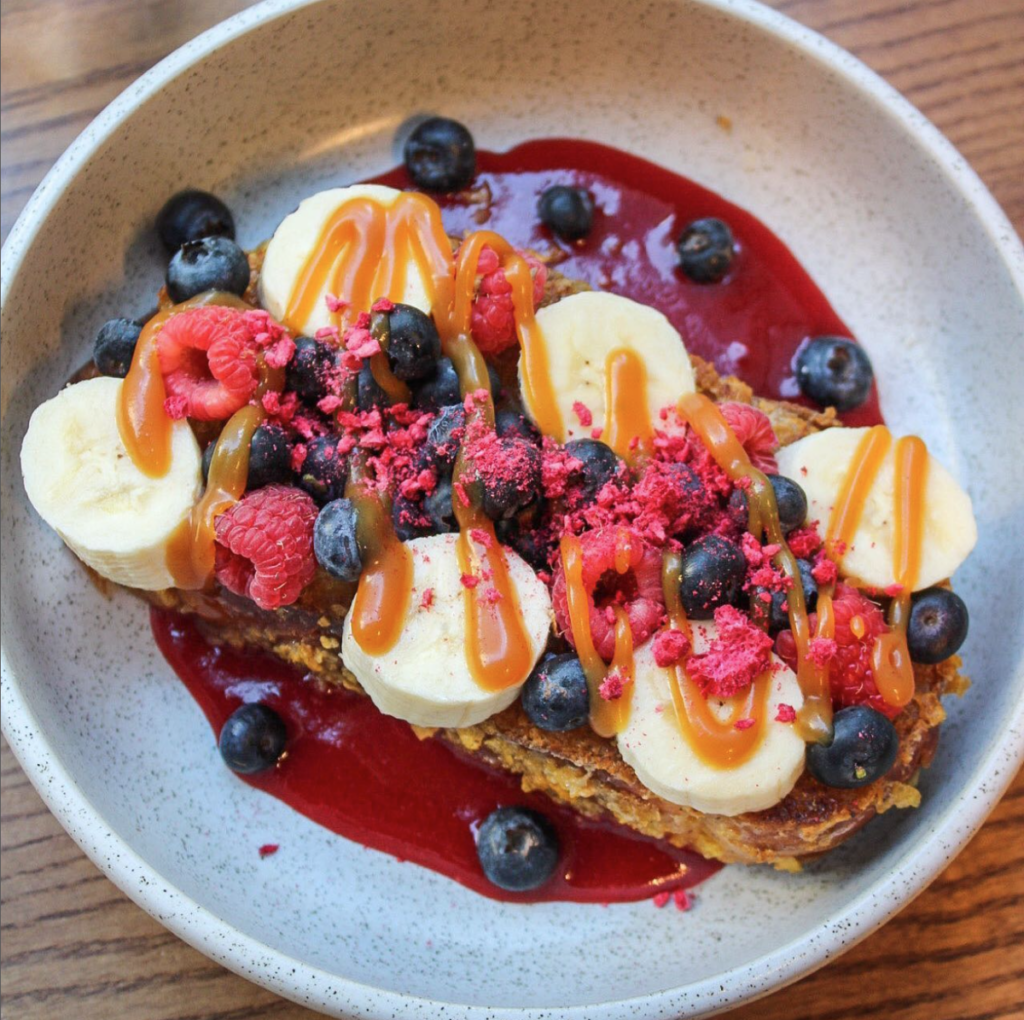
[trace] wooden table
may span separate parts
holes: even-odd
[[[48,813],[4,743],[2,749],[2,1006],[3,1020],[136,1018],[140,1020],[303,1018],[315,1015],[235,976],[185,945],[141,911],[100,874]],[[889,1020],[989,1020],[1024,1016],[1024,773],[970,846],[912,906],[841,959],[789,989],[727,1015],[734,1020],[830,1020],[878,1015]],[[775,6],[855,53],[890,81],[937,124],[976,168],[1019,230],[1024,220],[1024,0],[772,0]],[[2,228],[3,236],[51,163],[109,100],[167,52],[247,3],[240,0],[2,0]]]

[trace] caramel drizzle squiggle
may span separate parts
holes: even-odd
[[[493,427],[494,413],[485,361],[469,335],[478,260],[485,244],[496,250],[512,288],[516,325],[526,364],[546,370],[542,340],[534,316],[531,278],[527,264],[500,236],[484,230],[465,239],[455,260],[436,204],[421,195],[402,194],[389,207],[365,198],[347,201],[332,215],[305,266],[289,303],[286,321],[293,326],[305,322],[328,287],[350,303],[335,319],[339,327],[352,312],[364,311],[381,296],[397,302],[404,296],[409,261],[415,261],[427,286],[446,356],[453,361],[463,395],[488,394],[472,403],[471,422]],[[467,664],[475,680],[485,689],[498,690],[523,681],[532,663],[532,646],[506,559],[491,522],[461,484],[471,473],[464,448],[457,458],[453,479],[453,508],[461,529],[456,547],[460,571],[477,582],[463,589],[467,622]],[[395,533],[386,501],[367,484],[365,463],[358,462],[348,488],[359,507],[360,546],[366,564],[352,608],[354,638],[370,654],[383,654],[396,643],[407,615],[412,581],[411,557]],[[371,327],[385,349],[371,360],[371,372],[393,401],[408,400],[408,390],[387,369],[384,317],[377,317]]]
[[[630,464],[649,454],[653,433],[647,401],[647,371],[643,361],[635,351],[623,348],[611,351],[606,360],[605,373],[605,443]]]
[[[164,408],[166,393],[157,355],[157,340],[164,325],[171,317],[194,308],[210,305],[247,309],[252,307],[235,295],[223,292],[208,291],[180,303],[162,308],[145,324],[138,339],[129,370],[122,386],[117,411],[117,423],[121,439],[132,461],[141,472],[152,478],[164,477],[171,468],[171,442],[173,423]]]
[[[902,708],[914,695],[914,675],[906,639],[906,630],[909,619],[911,595],[918,579],[924,532],[924,494],[927,481],[928,453],[924,443],[918,437],[908,436],[897,440],[894,451],[893,574],[902,591],[892,599],[887,620],[889,630],[877,638],[871,652],[872,671],[879,693],[888,704]],[[856,532],[867,498],[892,445],[892,435],[885,426],[875,426],[867,432],[858,444],[831,515],[826,535],[826,552],[840,566]]]
[[[412,556],[397,536],[392,523],[390,499],[376,491],[370,478],[365,451],[355,450],[351,456],[345,494],[356,506],[357,539],[363,566],[354,600],[350,608],[353,636],[362,649],[371,655],[383,655],[397,642],[405,623],[412,591],[413,569]]]
[[[912,593],[917,584],[924,538],[924,513],[929,459],[925,444],[918,437],[910,436],[898,439],[894,453],[895,490],[893,558],[894,576],[902,591],[892,599],[887,619],[889,630],[877,639],[872,650],[872,670],[879,693],[888,704],[901,708],[912,700],[915,690],[915,680],[907,642],[907,628],[909,621]]]
[[[267,367],[261,352],[258,356],[260,379],[253,402],[236,411],[224,426],[216,441],[204,494],[171,539],[168,549],[168,565],[177,587],[186,590],[198,590],[207,586],[213,577],[215,564],[215,520],[240,500],[246,489],[250,448],[253,434],[266,417],[262,402],[263,395],[271,391],[280,392],[284,383],[284,369]]]
[[[206,587],[214,573],[215,519],[238,501],[245,490],[248,468],[249,446],[253,434],[265,417],[261,399],[268,390],[280,391],[284,381],[284,370],[270,368],[259,354],[258,361],[260,377],[253,402],[238,410],[225,424],[216,442],[204,494],[169,540],[166,561],[177,588],[195,591]],[[214,305],[248,310],[251,306],[233,294],[211,291],[160,310],[143,328],[128,373],[123,384],[117,411],[119,433],[129,455],[139,469],[151,477],[163,477],[170,468],[172,423],[164,408],[166,394],[156,349],[160,332],[169,319],[193,308]]]
[[[612,663],[607,666],[594,645],[590,621],[590,600],[583,579],[583,552],[580,538],[567,533],[561,540],[560,553],[564,573],[571,632],[575,648],[587,679],[590,701],[590,726],[601,737],[613,737],[628,725],[634,681],[633,638],[628,616],[622,606],[615,606],[615,643]],[[633,550],[631,532],[621,527],[616,534],[614,565],[617,573],[624,574],[629,569]],[[606,699],[601,692],[604,682],[613,673],[618,674],[623,686],[617,697]]]
[[[767,729],[767,704],[771,682],[771,670],[763,673],[740,695],[733,698],[728,712],[722,719],[713,712],[707,699],[687,673],[683,662],[671,667],[668,684],[672,697],[677,723],[688,745],[709,765],[724,769],[737,767],[750,758],[763,740]],[[682,555],[668,550],[663,556],[662,587],[667,609],[668,628],[683,632],[692,650],[693,646],[692,631],[680,598],[680,584],[682,569]],[[738,730],[737,722],[752,719],[754,724]]]
[[[772,562],[792,581],[787,596],[789,621],[797,651],[797,677],[804,695],[804,703],[798,715],[798,728],[805,740],[828,740],[831,734],[832,709],[827,668],[815,663],[808,654],[811,636],[806,603],[796,558],[788,547],[781,526],[773,488],[765,475],[752,465],[746,452],[713,402],[701,394],[691,392],[680,399],[678,406],[679,414],[693,429],[721,468],[733,482],[747,478],[748,530],[755,536],[766,534],[769,542],[780,547]],[[828,595],[819,593],[818,625],[814,637],[831,637],[833,620]]]

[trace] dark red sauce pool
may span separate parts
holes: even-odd
[[[204,711],[216,733],[239,703],[263,700],[281,714],[289,730],[289,753],[274,771],[244,779],[344,837],[436,870],[487,896],[514,901],[566,900],[604,903],[635,900],[695,885],[720,867],[689,852],[637,836],[615,825],[589,822],[538,794],[523,794],[516,778],[462,758],[439,740],[419,741],[406,723],[381,715],[365,697],[326,688],[272,657],[208,645],[188,618],[153,610],[152,625],[159,648]],[[499,232],[515,245],[543,251],[557,245],[567,256],[557,265],[561,272],[661,309],[680,331],[688,350],[713,362],[720,372],[739,375],[764,397],[798,399],[791,362],[804,339],[821,334],[851,335],[822,294],[781,241],[752,216],[699,185],[637,157],[596,143],[558,139],[527,142],[506,153],[479,152],[476,188],[487,186],[491,196],[488,219],[480,219],[481,206],[437,195],[451,236],[483,227]],[[542,889],[530,894],[503,893],[484,878],[475,853],[474,828],[499,804],[537,807],[554,822],[564,854],[556,876]],[[737,256],[729,276],[721,284],[694,285],[675,269],[674,241],[688,221],[713,215],[729,222],[737,242]],[[552,238],[536,219],[536,203],[541,190],[555,182],[590,188],[598,205],[592,235],[572,246]],[[876,391],[865,405],[843,418],[850,426],[881,422]],[[412,187],[403,167],[375,179],[398,188]]]
[[[690,888],[720,868],[693,853],[638,837],[617,826],[589,822],[538,794],[523,794],[515,777],[465,760],[437,739],[420,741],[406,723],[379,713],[368,698],[310,681],[299,671],[271,656],[207,644],[192,618],[154,609],[150,616],[158,647],[205,713],[216,734],[240,703],[260,701],[280,713],[288,729],[288,756],[269,772],[241,778],[344,837],[436,870],[485,895],[512,901],[564,900],[603,903],[641,899],[665,891]],[[532,806],[545,814],[555,826],[563,852],[560,868],[543,888],[530,894],[506,893],[486,881],[477,859],[473,831],[497,806]],[[283,832],[278,842],[285,847],[289,835]]]
[[[467,205],[457,197],[436,196],[450,236],[482,228],[496,231],[516,246],[544,251],[556,246],[569,256],[556,266],[561,273],[658,308],[674,323],[689,351],[713,362],[721,374],[736,374],[763,397],[800,400],[791,362],[804,339],[824,335],[853,336],[807,273],[783,243],[758,219],[702,186],[643,159],[599,143],[567,139],[544,139],[527,142],[505,153],[478,152],[475,189],[487,186],[491,195],[489,219],[479,220],[480,205]],[[737,251],[730,275],[719,284],[694,284],[676,269],[675,241],[689,221],[709,215],[725,220],[733,230]],[[574,244],[558,241],[538,220],[536,210],[539,194],[553,183],[589,188],[595,199],[594,228],[586,240]],[[861,408],[842,416],[845,424],[857,426],[882,422],[875,389]],[[373,179],[399,189],[414,187],[403,166]]]

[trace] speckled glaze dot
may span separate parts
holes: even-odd
[[[230,969],[328,1015],[367,1018],[661,1018],[701,1015],[767,992],[844,951],[907,902],[965,843],[1013,775],[1024,752],[1024,648],[1018,598],[991,598],[992,592],[1017,592],[1024,569],[1017,535],[1016,454],[1004,437],[1024,434],[1018,379],[1024,375],[1024,256],[1010,226],[968,167],[924,119],[860,64],[819,37],[748,0],[602,0],[406,3],[394,0],[307,3],[269,0],[188,44],[130,87],[75,142],[29,203],[3,250],[2,367],[3,728],[22,763],[57,817],[111,878],[163,923]],[[982,538],[957,583],[975,613],[964,657],[976,687],[951,712],[918,812],[891,812],[801,876],[731,867],[698,889],[691,913],[635,905],[503,904],[476,896],[440,876],[346,842],[235,779],[223,766],[203,715],[155,652],[144,607],[122,593],[106,600],[26,504],[17,457],[29,414],[84,360],[98,325],[111,316],[144,314],[161,282],[165,259],[150,222],[168,196],[185,185],[212,190],[230,203],[244,247],[264,239],[304,195],[382,170],[398,161],[393,138],[400,125],[425,112],[453,116],[470,126],[479,148],[503,148],[529,137],[574,134],[617,145],[697,179],[759,216],[789,244],[872,355],[887,418],[898,431],[918,431],[972,493]],[[365,88],[338,55],[382,46],[402,72],[382,88]],[[636,53],[651,67],[683,68],[683,74],[637,75]],[[565,967],[564,945],[587,944]],[[257,848],[270,842],[281,849],[262,860]]]

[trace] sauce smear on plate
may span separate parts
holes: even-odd
[[[507,901],[569,901],[599,903],[632,901],[694,886],[721,867],[691,852],[638,836],[619,826],[587,820],[539,794],[523,794],[516,777],[462,758],[438,739],[419,740],[407,723],[381,714],[366,697],[305,678],[301,671],[269,655],[209,644],[199,632],[194,618],[153,608],[150,618],[158,646],[206,715],[215,733],[240,703],[264,702],[281,716],[288,730],[288,754],[274,769],[239,778],[286,803],[319,824],[347,838],[439,872],[486,896]],[[530,893],[507,893],[488,882],[477,859],[473,832],[493,809],[505,805],[532,807],[546,815],[556,829],[562,850],[560,865],[547,885]],[[284,832],[278,841],[284,849],[290,836]]]
[[[553,265],[564,275],[652,306],[666,315],[680,333],[688,351],[714,363],[721,375],[736,374],[760,396],[802,402],[793,371],[793,358],[805,339],[833,335],[855,339],[817,286],[783,242],[754,216],[687,178],[618,149],[595,142],[570,139],[538,139],[501,153],[478,151],[474,193],[486,189],[491,195],[486,219],[481,202],[468,203],[462,195],[431,194],[441,208],[447,233],[455,237],[484,228],[496,232],[515,246],[545,252],[557,246],[567,257]],[[676,239],[690,221],[710,216],[724,220],[732,228],[737,254],[727,278],[717,284],[697,284],[677,270]],[[557,241],[539,221],[536,202],[544,189],[555,184],[588,188],[596,201],[593,228],[586,240],[572,243]],[[863,405],[841,417],[847,426],[873,425],[882,422],[876,388]],[[374,178],[375,182],[403,189],[414,187],[403,166]]]

